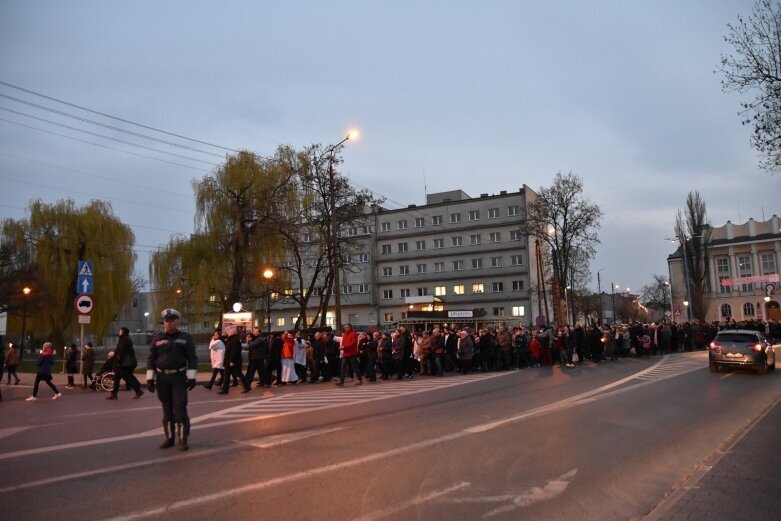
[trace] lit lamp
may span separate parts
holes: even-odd
[[[240,312],[243,306],[242,305],[240,302],[235,302],[232,306],[233,311],[237,313]]]
[[[274,275],[273,269],[268,268],[263,271],[262,274],[266,282],[266,308],[267,330],[267,335],[270,336],[271,330],[271,289],[270,285]]]
[[[28,298],[32,291],[30,287],[25,286],[22,291],[24,298],[23,312],[22,329],[22,334],[20,351],[23,353],[24,351],[25,338],[26,320],[26,315]]]

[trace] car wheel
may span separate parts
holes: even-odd
[[[768,368],[767,359],[765,359],[762,364],[763,365],[758,366],[757,372],[762,375],[763,374],[767,374],[768,370]]]
[[[712,373],[718,372],[718,365],[714,362],[710,362],[709,364],[709,368],[710,372],[714,372]]]

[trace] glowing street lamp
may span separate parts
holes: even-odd
[[[32,290],[29,286],[24,286],[22,291],[24,298],[23,312],[22,329],[22,334],[20,350],[22,354],[24,351],[25,340],[26,318],[27,306],[28,300]]]
[[[267,330],[267,334],[270,338],[271,328],[271,289],[270,285],[272,280],[274,276],[274,272],[271,268],[266,268],[262,274],[266,282],[266,308]]]

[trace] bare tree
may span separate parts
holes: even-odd
[[[685,262],[684,275],[684,284],[690,283],[689,287],[691,304],[695,318],[704,321],[706,311],[704,303],[704,295],[708,289],[710,246],[710,225],[708,221],[705,202],[701,198],[698,191],[688,193],[685,212],[679,210],[675,222],[675,235],[680,243]]]
[[[723,75],[722,88],[725,92],[741,92],[754,91],[755,95],[752,101],[741,103],[742,124],[755,127],[750,144],[761,153],[760,167],[772,173],[778,171],[781,166],[781,5],[771,0],[756,0],[749,17],[738,16],[737,24],[727,24],[728,33],[724,38],[726,43],[733,47],[734,54],[722,55],[719,70]]]
[[[548,246],[551,254],[552,263],[554,304],[555,316],[558,321],[562,319],[562,303],[565,298],[565,289],[570,284],[574,273],[586,267],[595,253],[595,248],[599,241],[595,231],[600,227],[602,212],[598,205],[584,197],[583,180],[573,173],[564,174],[558,172],[551,187],[541,187],[537,199],[529,203],[523,231],[528,235],[535,237]]]

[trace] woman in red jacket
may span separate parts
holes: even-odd
[[[294,358],[295,350],[293,334],[289,331],[284,333],[282,338],[283,342],[281,361],[282,371],[281,383],[297,383],[298,377],[295,369]]]

